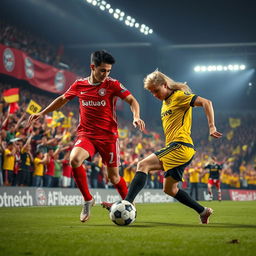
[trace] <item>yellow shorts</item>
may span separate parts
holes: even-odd
[[[162,163],[165,171],[164,176],[165,177],[171,176],[172,177],[176,180],[178,181],[182,181],[182,176],[185,168],[189,165],[192,160],[195,153],[195,150],[193,145],[188,143],[180,142],[172,142],[164,148],[161,149],[156,152],[155,153],[158,158]]]

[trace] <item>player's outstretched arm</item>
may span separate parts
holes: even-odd
[[[133,95],[129,95],[124,99],[130,106],[131,110],[133,114],[133,123],[134,127],[138,127],[142,132],[145,128],[145,123],[140,117],[140,107],[138,102]]]
[[[222,137],[222,133],[218,132],[215,126],[214,116],[214,112],[212,104],[213,103],[209,100],[198,96],[195,101],[194,104],[194,106],[198,106],[203,107],[208,120],[209,130],[210,137],[211,136],[215,138],[219,138]]]
[[[27,126],[30,126],[34,120],[38,120],[38,119],[46,114],[56,110],[60,108],[68,102],[68,98],[67,100],[64,96],[65,95],[61,95],[53,101],[50,105],[40,112],[36,114],[32,114],[29,118],[27,124]]]

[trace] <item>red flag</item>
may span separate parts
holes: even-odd
[[[10,103],[16,102],[19,101],[19,88],[13,88],[3,91],[3,97],[5,101],[5,102]]]
[[[17,102],[12,102],[14,103],[10,103],[9,106],[9,113],[12,114],[16,112],[19,108],[19,106]]]

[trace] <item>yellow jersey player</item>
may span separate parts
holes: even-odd
[[[208,120],[209,130],[209,134],[214,138],[219,138],[223,135],[216,130],[214,119],[214,112],[211,101],[193,94],[187,84],[176,82],[164,74],[158,71],[154,71],[144,79],[144,87],[152,93],[157,98],[163,102],[161,113],[163,128],[166,140],[166,146],[160,150],[150,155],[139,162],[137,166],[136,174],[131,184],[125,200],[133,202],[136,196],[143,188],[146,182],[149,171],[163,169],[164,171],[164,180],[163,189],[165,193],[173,197],[183,204],[195,210],[200,216],[201,223],[208,224],[209,218],[213,211],[211,208],[204,207],[194,200],[184,191],[178,188],[178,182],[182,180],[182,177],[185,167],[189,165],[193,158],[195,151],[191,136],[192,112],[192,107],[196,106],[203,107]]]

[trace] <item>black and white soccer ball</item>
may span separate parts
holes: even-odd
[[[110,215],[109,213],[110,218],[115,224],[123,226],[126,225],[128,225],[134,222],[136,217],[136,209],[133,204],[132,205],[129,201],[123,200],[119,201],[118,201],[113,204],[110,209]]]

